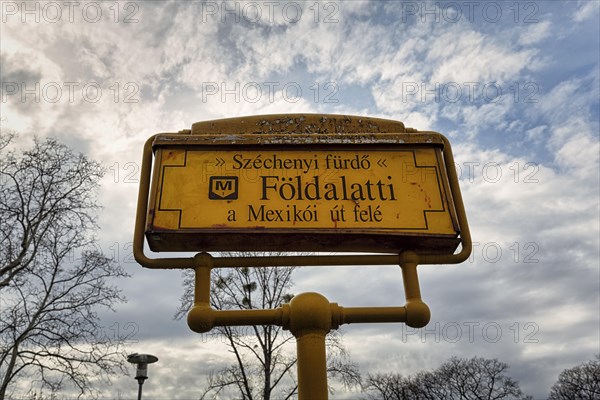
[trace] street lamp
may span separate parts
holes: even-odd
[[[127,361],[137,365],[135,379],[139,382],[138,396],[138,400],[141,400],[142,396],[142,386],[145,380],[148,378],[147,373],[147,368],[148,364],[154,363],[158,361],[158,359],[155,355],[134,353],[127,356]]]

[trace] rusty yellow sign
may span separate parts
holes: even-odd
[[[158,141],[155,147],[155,165],[146,232],[151,249],[157,251],[261,250],[268,251],[349,251],[394,252],[408,249],[453,252],[459,242],[459,232],[440,146],[435,143],[404,145],[400,139],[393,145],[374,142],[364,145],[324,147],[318,144],[299,146],[279,145],[272,139],[268,145],[242,144],[223,146],[206,139],[201,144],[172,145],[168,140]]]

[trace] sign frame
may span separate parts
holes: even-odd
[[[154,234],[149,230],[148,209],[152,210],[154,206],[150,198],[153,152],[162,148],[204,148],[211,149],[252,148],[264,148],[269,146],[280,149],[294,149],[299,145],[317,148],[332,147],[340,149],[348,148],[379,149],[383,147],[397,149],[409,146],[424,146],[437,148],[438,165],[445,168],[443,185],[449,199],[449,207],[456,230],[455,244],[443,246],[443,250],[436,249],[436,240],[426,239],[432,242],[425,247],[418,244],[424,239],[417,235],[402,248],[379,246],[361,250],[365,252],[396,254],[324,256],[281,256],[251,257],[250,265],[373,265],[398,264],[398,255],[403,251],[417,251],[421,264],[459,263],[468,257],[471,251],[471,240],[449,141],[444,136],[436,132],[418,132],[414,129],[404,127],[402,122],[373,118],[327,115],[294,114],[244,117],[198,123],[193,125],[191,130],[186,130],[175,133],[160,133],[149,138],[144,148],[134,239],[134,255],[137,261],[148,268],[191,268],[195,265],[192,258],[149,259],[143,252],[145,233]],[[353,230],[353,234],[358,240],[387,237],[384,235],[367,233],[365,237]],[[234,261],[225,256],[212,261],[220,266],[233,266]],[[238,234],[234,230],[224,233],[225,237],[237,237],[238,242],[247,238],[247,233]],[[300,238],[296,233],[290,233],[283,238],[287,241]],[[333,251],[325,248],[305,247],[301,250]],[[337,232],[328,238],[334,241],[346,232]],[[254,250],[274,251],[278,248],[262,248]],[[316,132],[307,132],[307,126],[315,127]],[[461,249],[456,255],[454,251],[460,243]],[[234,262],[240,267],[240,258],[236,257]],[[236,251],[253,250],[248,248],[242,248]],[[216,248],[203,248],[211,252]],[[156,185],[154,178],[152,193]]]

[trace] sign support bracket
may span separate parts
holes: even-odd
[[[343,307],[333,303],[320,294],[312,292],[298,294],[290,302],[275,309],[214,310],[210,304],[210,275],[215,260],[209,253],[199,253],[192,259],[195,265],[194,305],[188,314],[187,319],[189,328],[198,333],[206,333],[216,326],[277,325],[291,332],[296,339],[297,347],[298,388],[300,400],[317,399],[328,399],[325,341],[326,335],[343,324],[362,323],[403,322],[414,328],[421,328],[430,321],[430,308],[422,301],[417,273],[418,255],[407,251],[398,255],[402,272],[406,304],[401,307]]]

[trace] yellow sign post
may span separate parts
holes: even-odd
[[[332,115],[295,114],[233,118],[194,124],[191,130],[155,135],[145,143],[134,240],[134,256],[139,263],[148,268],[193,268],[196,273],[194,306],[188,315],[188,324],[195,332],[207,332],[215,326],[276,324],[290,330],[297,340],[299,399],[327,399],[325,335],[343,323],[403,322],[412,327],[424,327],[430,319],[429,309],[421,298],[417,272],[417,264],[460,263],[468,258],[472,245],[449,142],[440,133],[406,129],[401,122],[381,119]],[[276,310],[213,310],[210,305],[210,272],[212,268],[273,266],[380,265],[401,265],[406,303],[400,307],[342,307],[315,293],[302,293]],[[379,253],[364,255],[341,255],[238,257],[213,257],[206,251],[314,251]],[[190,258],[149,258],[144,252],[144,235],[152,251],[194,251],[196,255]]]

